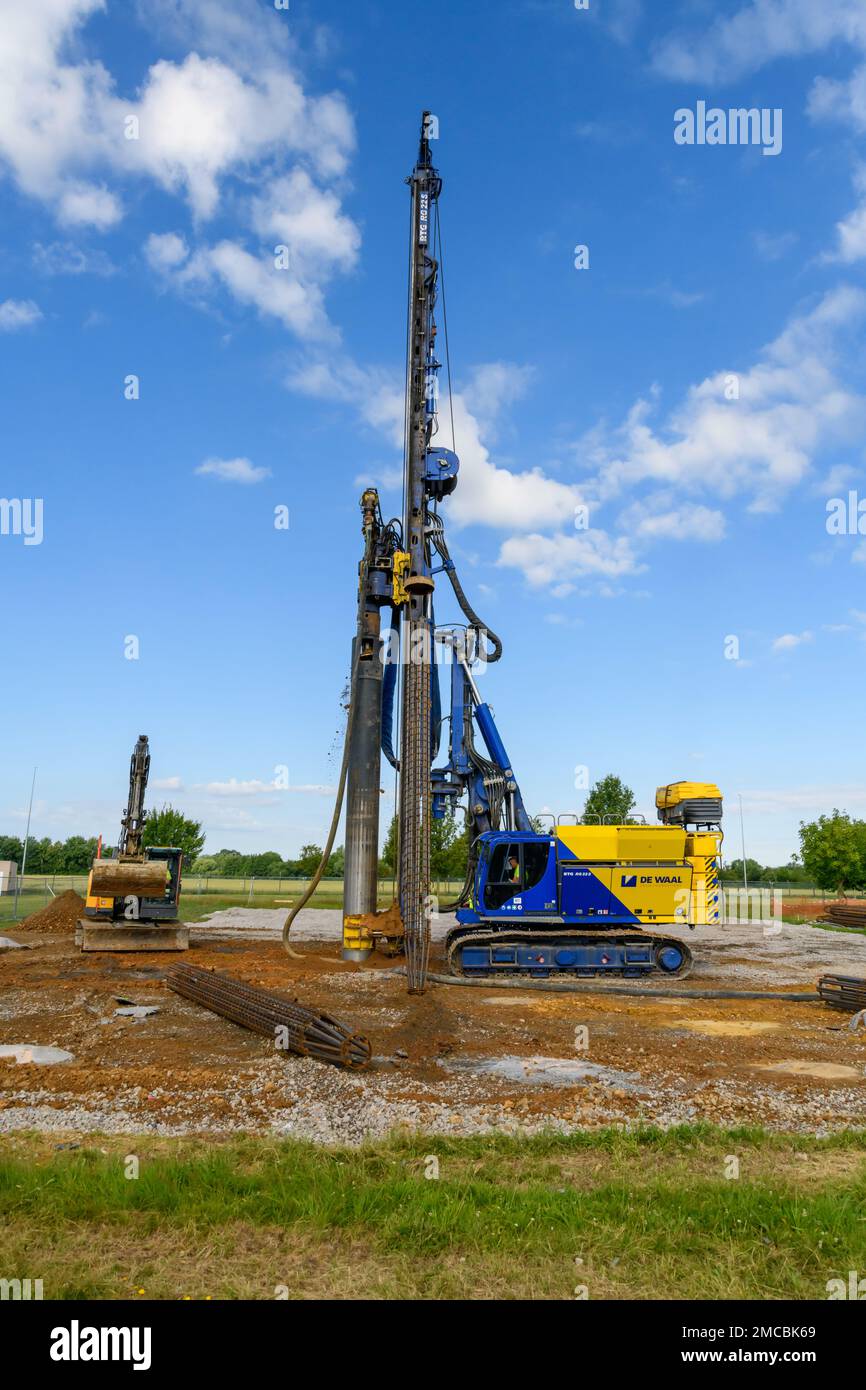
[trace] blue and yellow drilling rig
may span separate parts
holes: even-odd
[[[441,272],[439,205],[442,181],[432,162],[430,142],[438,133],[436,118],[424,112],[418,158],[408,182],[412,195],[403,516],[385,522],[376,490],[368,487],[361,499],[364,537],[344,760],[330,846],[346,788],[343,957],[363,961],[381,937],[403,940],[410,993],[424,991],[430,946],[430,822],[464,803],[471,847],[466,881],[456,904],[456,924],[444,941],[448,969],[459,976],[500,977],[684,975],[693,960],[685,941],[658,928],[712,924],[720,918],[721,794],[715,785],[677,782],[657,791],[658,823],[581,823],[576,815],[552,817],[548,828],[528,815],[513,766],[488,703],[481,699],[472,669],[500,660],[503,644],[478,617],[467,598],[448,548],[440,505],[458,484],[459,462],[455,451],[438,446],[438,372],[436,308]],[[398,769],[398,896],[394,909],[377,915],[381,756]],[[448,578],[464,623],[437,629],[433,602],[437,576]],[[437,651],[450,659],[450,708],[443,718],[436,666]],[[399,676],[400,756],[394,753],[392,728]],[[450,723],[447,759],[437,764],[441,727]],[[382,610],[391,611],[391,629],[382,635]]]

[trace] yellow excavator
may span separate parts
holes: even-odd
[[[180,951],[189,948],[189,927],[177,921],[181,883],[182,851],[175,847],[144,846],[143,837],[147,815],[144,802],[150,767],[148,736],[141,734],[131,756],[128,803],[122,817],[117,854],[112,857],[97,856],[90,871],[84,917],[78,923],[77,940],[83,951]]]

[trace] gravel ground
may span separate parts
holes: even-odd
[[[64,1136],[85,1133],[173,1135],[246,1132],[298,1136],[318,1143],[358,1143],[402,1127],[432,1134],[531,1133],[647,1123],[668,1126],[697,1119],[820,1134],[866,1124],[866,1034],[849,1031],[846,1018],[821,1004],[756,1001],[689,1000],[693,988],[810,989],[824,970],[866,976],[866,938],[796,926],[726,926],[687,934],[697,960],[693,973],[664,999],[616,997],[602,984],[585,996],[434,986],[420,999],[410,999],[392,963],[373,957],[369,966],[344,965],[339,959],[340,913],[312,909],[300,915],[296,936],[304,958],[290,961],[278,945],[284,912],[234,908],[193,927],[189,960],[317,1005],[370,1036],[377,1059],[372,1071],[354,1075],[310,1060],[274,1054],[271,1044],[167,991],[163,978],[177,957],[80,954],[70,938],[33,938],[34,950],[5,953],[0,964],[0,1043],[54,1045],[74,1053],[74,1061],[47,1066],[0,1063],[0,1133],[32,1128]],[[119,993],[160,1010],[143,1020],[114,1017]],[[576,1033],[587,1028],[588,1051],[576,1050]],[[434,923],[434,941],[441,940],[451,919]]]

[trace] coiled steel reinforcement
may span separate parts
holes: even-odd
[[[370,1042],[364,1036],[350,1031],[342,1024],[328,1015],[317,1012],[274,992],[253,986],[219,973],[184,964],[173,968],[167,976],[168,987],[174,992],[249,1030],[272,1039],[278,1049],[309,1057],[353,1070],[362,1070],[369,1066],[372,1054]]]

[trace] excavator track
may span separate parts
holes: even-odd
[[[581,977],[614,976],[622,978],[636,978],[650,975],[683,978],[689,974],[693,964],[692,953],[680,938],[639,930],[580,931],[574,928],[494,931],[457,927],[450,932],[445,941],[446,959],[450,972],[456,976],[475,977],[518,976],[529,980],[558,976]]]

